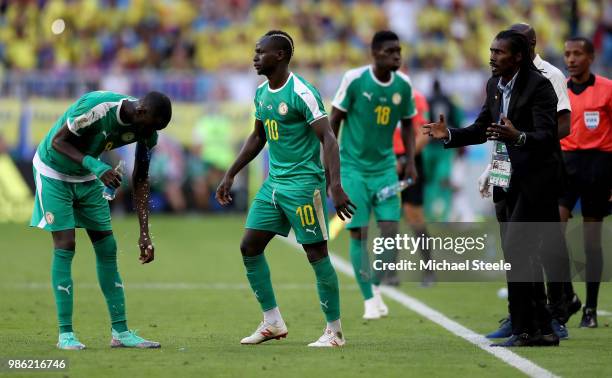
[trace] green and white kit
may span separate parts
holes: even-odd
[[[320,155],[320,142],[311,126],[315,121],[327,116],[319,93],[312,85],[296,74],[290,73],[286,83],[278,89],[270,89],[267,81],[258,87],[255,97],[255,118],[263,123],[269,148],[269,176],[257,194],[247,217],[246,228],[269,231],[286,236],[291,228],[295,231],[297,240],[303,245],[327,240],[327,215],[325,201],[325,178]]]
[[[103,185],[93,172],[72,160],[67,156],[55,150],[52,145],[53,139],[59,130],[66,124],[70,131],[78,137],[78,149],[84,154],[97,159],[101,153],[134,142],[143,142],[151,149],[157,142],[158,135],[156,131],[149,137],[140,141],[135,127],[124,123],[119,116],[123,101],[136,101],[132,97],[108,91],[98,91],[85,94],[69,107],[65,113],[61,116],[39,145],[33,161],[33,170],[36,187],[35,202],[30,225],[50,231],[58,231],[79,227],[99,231],[111,230],[109,205],[102,197]]]
[[[398,180],[396,169],[396,159],[393,149],[393,133],[401,119],[410,118],[417,114],[410,79],[401,72],[392,72],[389,82],[382,82],[375,77],[371,65],[346,71],[332,104],[335,108],[347,113],[340,137],[340,148],[342,183],[347,194],[356,207],[355,213],[347,225],[348,229],[368,226],[370,213],[373,209],[377,221],[398,221],[400,217],[400,201],[397,195],[379,203],[375,199],[376,193],[386,186],[395,184]]]

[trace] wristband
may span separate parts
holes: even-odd
[[[112,167],[101,161],[87,154],[82,161],[82,166],[90,171],[99,178],[107,171],[112,169]]]

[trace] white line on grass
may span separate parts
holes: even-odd
[[[527,375],[531,377],[559,377],[549,371],[505,348],[497,347],[490,347],[491,341],[473,331],[450,319],[435,309],[395,288],[386,286],[381,286],[381,292],[390,298],[401,304],[405,307],[441,326],[457,336],[462,338],[519,370]],[[354,277],[353,269],[350,263],[330,251],[330,258],[335,268],[346,275]],[[302,251],[301,245],[296,240],[292,232],[288,238],[279,238]]]

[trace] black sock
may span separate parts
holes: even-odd
[[[594,309],[597,308],[598,295],[600,284],[600,282],[587,282],[586,285],[586,300],[585,307]]]
[[[426,247],[420,249],[421,257],[424,262],[431,260],[431,253],[428,244],[424,242],[422,246]],[[416,226],[414,232],[417,237],[422,236],[425,240],[429,240],[430,235],[428,233],[426,228],[424,226],[421,230],[421,228],[416,228]]]

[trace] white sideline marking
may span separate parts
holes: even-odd
[[[129,283],[124,283],[127,289],[148,290],[252,290],[248,284],[234,283],[178,283],[174,282],[166,283]],[[51,283],[0,283],[0,289],[15,289],[38,290],[51,290]],[[275,285],[275,289],[284,290],[315,290],[317,285],[313,284],[281,284]],[[83,283],[75,282],[76,289],[99,289],[98,283]],[[357,286],[349,286],[348,290],[357,290]]]
[[[519,370],[530,377],[552,377],[559,378],[555,374],[539,366],[526,358],[520,356],[506,348],[500,347],[490,347],[491,341],[473,331],[450,319],[441,313],[415,298],[414,298],[395,288],[386,286],[381,286],[381,292],[405,307],[428,319],[478,347]],[[335,268],[346,275],[354,278],[354,272],[351,264],[342,258],[330,251],[329,256]],[[301,245],[297,242],[292,232],[288,238],[279,238],[297,248],[302,251]]]

